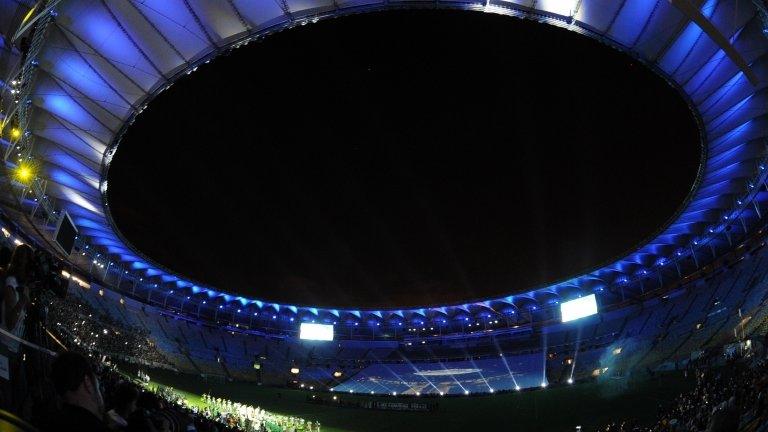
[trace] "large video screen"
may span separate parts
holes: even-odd
[[[597,314],[598,310],[595,294],[591,294],[571,301],[565,302],[561,304],[561,310],[562,322],[567,322]]]
[[[67,255],[71,254],[77,234],[77,229],[66,211],[61,214],[54,237],[56,242]]]
[[[300,328],[300,339],[307,340],[332,341],[334,336],[333,325],[329,325],[309,323],[301,323]]]
[[[540,352],[535,354],[467,361],[416,363],[378,363],[370,366],[332,389],[336,392],[370,393],[381,394],[444,394],[487,393],[505,390],[512,390],[539,387],[545,379],[543,375],[544,358]]]

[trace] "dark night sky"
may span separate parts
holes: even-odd
[[[571,32],[517,19],[477,13],[438,11],[401,11],[336,19],[286,31],[212,61],[159,96],[128,131],[109,170],[110,206],[119,229],[139,249],[162,264],[216,288],[253,297],[296,304],[373,307],[446,303],[514,292],[563,278],[626,252],[668,220],[686,197],[695,176],[700,150],[694,119],[677,93],[660,78],[625,55]]]

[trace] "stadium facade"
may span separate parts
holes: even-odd
[[[290,381],[286,365],[296,363],[304,381],[311,382],[313,367],[358,375],[361,380],[338,384],[341,392],[471,392],[541,385],[604,373],[608,353],[629,363],[674,360],[678,353],[692,353],[731,330],[749,314],[753,326],[762,323],[764,239],[768,167],[768,6],[761,0],[550,0],[530,1],[260,0],[198,1],[48,0],[36,4],[1,0],[0,7],[3,146],[5,165],[3,204],[5,236],[56,251],[51,238],[52,228],[66,211],[79,231],[75,253],[69,257],[79,286],[72,290],[95,307],[146,328],[193,372],[237,376],[241,371],[274,361],[274,375]],[[622,257],[556,283],[540,287],[509,287],[509,296],[453,304],[386,310],[321,308],[310,305],[275,304],[267,298],[244,298],[227,292],[227,287],[207,287],[153,261],[123,238],[109,215],[107,172],[125,131],[148,104],[177,80],[214,60],[219,55],[274,33],[337,16],[399,8],[427,7],[501,14],[565,28],[632,56],[676,88],[698,123],[701,139],[701,165],[693,188],[675,215],[652,236]],[[601,313],[576,324],[560,323],[560,303],[594,293]],[[324,348],[295,340],[297,326],[303,322],[334,324],[339,341]],[[499,384],[491,384],[483,373],[475,384],[435,385],[441,368],[451,379],[474,370],[495,371]],[[26,165],[36,167],[32,177],[24,180],[13,174]],[[438,369],[413,365],[442,359]],[[512,370],[526,370],[519,383]]]

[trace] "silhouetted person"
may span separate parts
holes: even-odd
[[[16,247],[4,275],[3,280],[0,310],[0,328],[18,338],[23,338],[25,331],[25,320],[30,299],[30,285],[32,277],[32,263],[33,251],[30,246],[23,244]],[[22,346],[18,339],[0,335],[0,353],[9,359],[9,380],[2,380],[3,406],[7,409],[17,414],[21,414],[23,402],[27,394],[26,375],[22,358]]]
[[[130,383],[123,381],[116,387],[113,398],[113,408],[107,412],[107,421],[111,430],[126,430],[129,416],[136,410],[139,393],[137,389]]]
[[[66,352],[59,355],[52,365],[52,372],[51,376],[56,392],[62,400],[62,407],[56,417],[48,420],[48,424],[45,430],[52,431],[94,431],[101,432],[109,430],[103,420],[104,405],[97,377],[90,363],[83,355],[72,352]]]

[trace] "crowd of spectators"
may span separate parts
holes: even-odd
[[[210,432],[320,432],[320,424],[305,421],[298,418],[275,415],[261,409],[224,400],[207,398],[204,408],[192,404],[171,388],[152,386],[145,380],[129,378],[121,373],[111,364],[100,361],[100,355],[91,349],[89,357],[78,351],[78,346],[73,349],[62,352],[52,360],[50,379],[55,395],[37,406],[31,415],[25,416],[31,423],[42,431],[85,431],[166,432],[187,431]]]
[[[169,399],[167,394],[159,394],[146,390],[139,384],[127,379],[107,364],[97,362],[75,351],[68,351],[59,355],[54,361],[52,367],[52,380],[57,394],[56,403],[48,406],[48,414],[34,416],[35,424],[43,431],[79,430],[84,431],[166,432],[177,431],[222,432],[236,432],[236,429],[229,428],[195,414],[192,410]]]
[[[744,358],[731,357],[724,366],[712,367],[707,364],[698,364],[690,367],[687,373],[693,374],[696,381],[693,389],[679,395],[670,405],[660,406],[658,418],[650,425],[642,425],[636,420],[616,421],[602,428],[602,432],[736,432],[754,426],[768,425],[768,358],[750,355]]]
[[[44,292],[44,300],[47,307],[47,326],[63,337],[72,345],[77,346],[86,351],[93,351],[139,363],[156,365],[169,364],[168,360],[160,352],[149,337],[149,332],[145,329],[134,327],[128,327],[124,324],[116,322],[113,318],[98,313],[86,303],[82,303],[72,296],[63,299]]]
[[[220,399],[206,398],[204,409],[194,405],[169,388],[149,385],[149,376],[140,371],[138,380],[130,381],[101,362],[104,356],[125,359],[137,360],[142,364],[167,362],[141,329],[124,327],[106,317],[97,314],[90,306],[72,298],[63,299],[46,295],[47,320],[66,345],[89,356],[89,360],[98,364],[94,371],[103,394],[105,403],[99,413],[109,409],[103,417],[106,429],[124,431],[171,431],[194,430],[204,432],[313,432],[321,430],[319,423],[311,423],[299,418],[276,415],[255,407]],[[55,426],[51,430],[62,430]],[[48,425],[42,425],[45,431]]]
[[[119,372],[113,365],[99,361],[75,351],[64,351],[52,361],[50,377],[56,396],[37,408],[35,414],[28,419],[42,431],[75,431],[174,432],[178,431],[215,432],[320,432],[320,425],[295,418],[275,415],[260,409],[220,400],[214,401],[209,399],[209,404],[203,409],[191,404],[172,389],[161,387],[150,387],[146,382],[131,379]],[[240,417],[232,417],[235,413],[250,412],[252,421],[246,422]]]
[[[204,407],[193,404],[172,388],[152,385],[145,381],[130,381],[112,369],[104,369],[100,375],[107,378],[103,380],[107,402],[106,406],[112,408],[107,412],[106,419],[110,430],[129,431],[159,431],[240,432],[320,432],[320,423],[311,423],[299,418],[276,415],[259,408],[220,399],[203,398]]]
[[[167,432],[176,431],[224,432],[270,432],[319,431],[319,425],[288,417],[276,416],[256,408],[213,401],[212,408],[202,409],[191,405],[174,392],[163,388],[149,388],[146,377],[132,381],[119,373],[107,359],[114,358],[152,365],[169,364],[150,339],[148,331],[138,328],[129,328],[72,297],[61,296],[41,287],[34,262],[34,252],[29,246],[21,244],[0,261],[0,280],[3,284],[0,299],[0,355],[8,360],[7,377],[0,378],[0,407],[30,422],[41,431],[127,431]],[[252,414],[247,429],[236,415],[245,408],[246,413]]]

